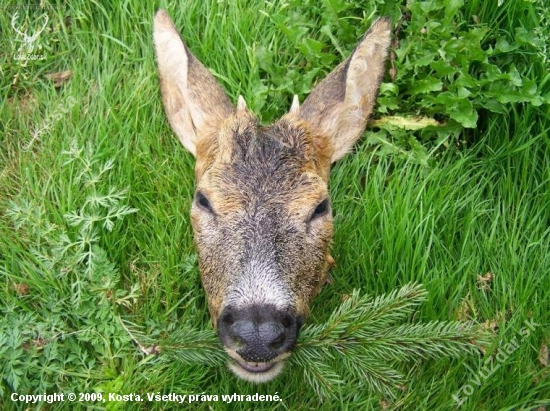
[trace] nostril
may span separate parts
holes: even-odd
[[[264,344],[273,349],[277,349],[282,347],[284,343],[286,331],[284,327],[279,323],[264,323],[259,325],[258,329],[259,335]]]
[[[246,343],[242,340],[242,338],[236,335],[232,335],[231,338],[232,345],[234,349],[238,349],[246,347]]]
[[[281,323],[285,328],[288,328],[292,326],[294,322],[292,317],[290,315],[286,315],[282,318]]]
[[[244,347],[250,345],[254,345],[256,338],[256,328],[253,322],[247,321],[236,321],[230,326],[229,331],[229,335],[233,342],[235,346],[240,347]]]
[[[234,313],[228,310],[224,310],[218,319],[218,334],[222,342],[227,345],[237,348],[242,348],[247,345],[245,328],[247,328],[246,323],[244,324],[240,321],[236,321],[236,317]]]
[[[235,321],[232,314],[230,313],[226,313],[222,315],[221,320],[224,326],[231,327],[234,323]]]
[[[282,333],[269,344],[269,347],[273,350],[278,350],[283,347],[283,345],[285,341],[285,335],[286,334]]]

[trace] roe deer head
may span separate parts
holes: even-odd
[[[330,165],[345,155],[362,134],[377,97],[391,36],[390,22],[383,18],[376,21],[349,57],[317,85],[301,106],[296,96],[288,114],[270,126],[261,126],[242,98],[233,106],[217,81],[184,44],[166,12],[159,9],[154,20],[154,35],[163,105],[171,127],[185,148],[196,157],[195,175],[196,187],[191,216],[201,275],[213,324],[226,351],[232,359],[230,367],[238,376],[249,381],[262,382],[270,380],[280,372],[296,341],[300,328],[308,314],[310,302],[324,283],[333,260],[328,251],[334,231],[328,189]]]

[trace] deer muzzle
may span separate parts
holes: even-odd
[[[244,308],[229,307],[224,308],[218,320],[218,331],[219,337],[225,349],[235,362],[229,366],[237,375],[246,380],[257,382],[262,382],[270,380],[281,371],[284,359],[288,357],[296,342],[299,330],[303,322],[303,318],[294,314],[291,309],[283,310],[271,305],[252,305]]]

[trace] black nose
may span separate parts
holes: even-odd
[[[269,362],[281,354],[291,350],[295,344],[300,326],[302,321],[295,315],[289,312],[278,310],[272,306],[264,306],[255,305],[240,309],[234,309],[228,306],[222,311],[218,322],[220,339],[225,346],[234,349],[246,362]]]

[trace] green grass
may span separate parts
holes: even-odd
[[[414,319],[421,321],[467,319],[495,325],[494,338],[485,356],[412,362],[408,368],[407,383],[395,402],[355,386],[339,386],[334,399],[320,401],[296,368],[289,367],[274,381],[260,387],[236,379],[226,368],[186,365],[169,356],[144,357],[122,326],[119,317],[135,325],[152,340],[162,341],[185,326],[199,330],[211,327],[197,267],[188,212],[193,191],[193,160],[169,130],[160,102],[151,33],[156,4],[128,1],[119,4],[70,2],[62,5],[48,2],[49,29],[36,39],[45,60],[22,62],[13,59],[19,40],[10,26],[14,7],[1,12],[0,151],[0,298],[0,409],[27,409],[24,404],[11,402],[10,393],[79,392],[210,394],[278,394],[282,402],[251,404],[257,409],[412,409],[456,409],[452,395],[466,398],[461,410],[535,410],[550,403],[550,376],[539,360],[539,350],[550,342],[550,108],[550,73],[545,46],[550,34],[540,23],[550,18],[541,2],[451,2],[459,6],[453,23],[422,38],[420,31],[401,33],[400,44],[411,48],[395,61],[398,73],[393,83],[387,76],[379,109],[388,114],[432,116],[447,122],[447,131],[369,132],[353,154],[334,166],[330,181],[335,220],[333,253],[338,265],[331,273],[335,283],[325,287],[313,305],[309,324],[324,322],[354,288],[377,296],[413,280],[424,284],[429,296]],[[286,112],[295,93],[303,99],[314,83],[349,52],[376,15],[388,15],[396,22],[408,10],[396,2],[325,1],[302,2],[190,1],[176,7],[166,7],[190,48],[217,76],[234,102],[240,93],[266,123]],[[486,29],[469,52],[500,47],[498,54],[465,66],[461,59],[448,63],[458,71],[440,80],[454,101],[460,74],[468,73],[475,79],[469,105],[455,104],[464,116],[451,116],[436,98],[442,91],[412,89],[436,74],[419,59],[436,51],[456,34],[479,26]],[[480,387],[472,383],[487,358],[519,334],[528,318],[540,324]],[[97,409],[186,409],[167,402],[119,403],[96,403]],[[408,27],[436,21],[441,11],[424,2]],[[71,69],[72,78],[56,89],[45,74]],[[44,404],[41,409],[87,409],[93,402],[68,403]],[[485,71],[494,66],[503,72],[493,85],[483,83]],[[52,126],[26,149],[34,131],[50,117]],[[195,403],[197,409],[226,409],[222,402]],[[475,129],[459,121],[475,114],[478,118]],[[484,288],[477,276],[493,273],[492,281]],[[42,13],[35,9],[28,11],[27,26]],[[251,409],[247,402],[230,404],[231,409]],[[504,88],[512,90],[505,103],[499,96]],[[469,384],[474,387],[470,396],[458,391]],[[346,374],[343,364],[334,364],[340,374]]]

